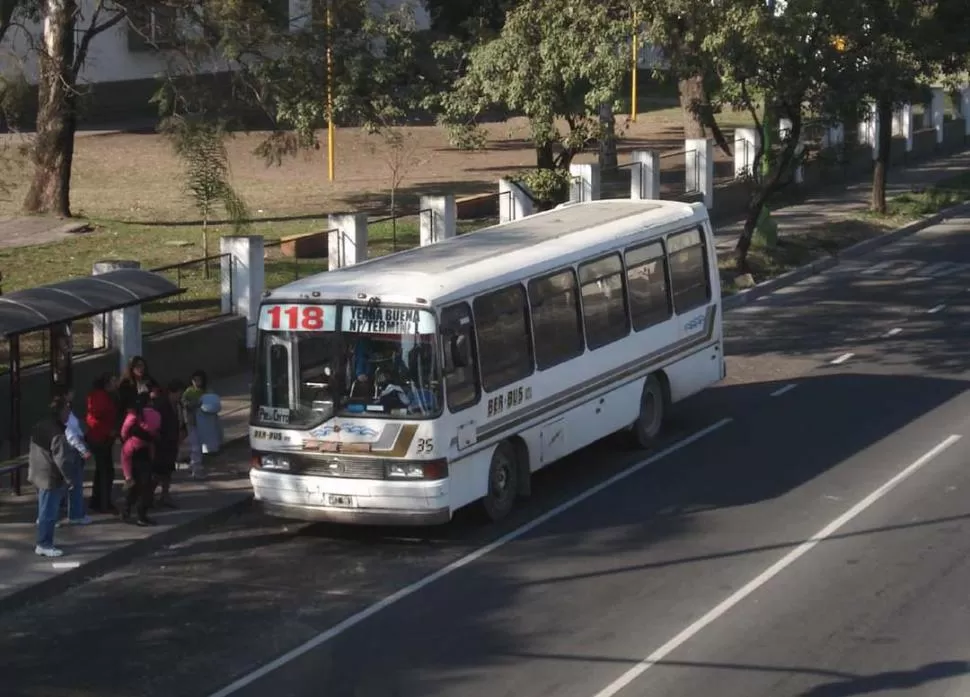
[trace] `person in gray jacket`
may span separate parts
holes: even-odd
[[[66,437],[66,423],[70,413],[70,403],[63,397],[57,397],[52,402],[49,415],[35,425],[31,434],[28,459],[28,480],[38,491],[37,541],[34,553],[47,557],[60,557],[64,552],[54,546],[54,534],[59,514],[61,500],[71,486],[83,486],[83,482],[70,481],[72,451]]]

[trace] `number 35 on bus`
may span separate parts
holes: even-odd
[[[637,447],[650,448],[658,441],[670,406],[725,377],[720,293],[711,227],[704,206],[670,201],[615,201],[575,204],[297,281],[267,294],[260,308],[250,434],[253,456],[251,479],[256,501],[269,513],[290,518],[369,524],[437,524],[449,521],[457,509],[476,502],[495,521],[509,514],[518,498],[528,495],[533,472],[614,432],[624,432]]]

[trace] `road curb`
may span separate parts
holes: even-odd
[[[926,228],[935,225],[956,214],[970,209],[970,203],[966,202],[942,210],[937,213],[913,222],[884,234],[859,242],[844,249],[834,255],[796,268],[781,275],[750,288],[724,298],[722,304],[725,311],[744,306],[782,288],[787,287],[839,265],[843,259],[857,258]]]

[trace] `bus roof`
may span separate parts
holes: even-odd
[[[569,205],[458,236],[430,245],[375,258],[358,264],[304,278],[273,290],[269,297],[277,301],[309,299],[340,300],[360,300],[377,297],[386,303],[425,303],[436,305],[463,298],[527,275],[537,275],[588,256],[600,247],[608,247],[647,228],[661,228],[707,218],[703,207],[675,201],[626,199],[594,201]]]

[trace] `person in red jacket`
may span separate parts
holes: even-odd
[[[87,438],[95,463],[95,470],[89,509],[95,512],[117,514],[117,509],[114,505],[112,495],[115,475],[113,457],[113,447],[118,435],[119,412],[115,396],[117,381],[114,375],[107,372],[96,379],[87,398],[86,411]]]

